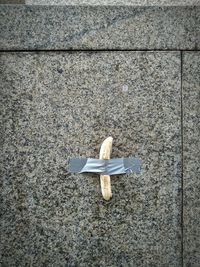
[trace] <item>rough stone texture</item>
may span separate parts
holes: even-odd
[[[199,37],[199,23],[198,15],[200,12],[200,7],[134,7],[100,6],[23,6],[13,6],[5,5],[0,8],[0,18],[1,30],[0,49],[6,50],[29,49],[128,49],[147,50],[154,49],[196,49]]]
[[[139,6],[183,6],[200,5],[200,1],[198,0],[147,0],[100,0],[102,1],[96,0],[26,0],[26,4],[37,5],[122,5],[126,5],[130,6],[134,5],[134,6],[138,5]]]
[[[110,5],[117,6],[115,5],[141,6],[199,6],[200,4],[200,0],[148,0],[103,0],[99,1],[97,0],[25,0],[0,0],[0,4],[19,4],[36,5],[88,5],[102,5]]]
[[[184,232],[184,266],[189,266],[196,267],[200,266],[200,217],[200,141],[200,127],[199,123],[200,109],[200,52],[192,52],[190,53],[184,53],[183,62],[183,110],[184,114],[183,121],[183,132],[184,148],[183,152],[184,160]]]
[[[196,29],[197,35],[197,43],[196,47],[199,51],[200,49],[200,9],[198,8],[196,9],[195,10],[197,23],[196,24],[196,28],[197,30]]]
[[[181,258],[181,233],[180,229],[181,143],[180,106],[180,52],[114,52],[10,53],[1,53],[0,75],[2,120],[2,161],[1,214],[1,254],[2,266],[155,266],[180,266]],[[87,156],[98,157],[101,141],[111,134],[114,138],[112,157],[136,155],[142,160],[142,170],[140,175],[132,174],[112,177],[113,199],[108,202],[103,201],[100,190],[99,175],[87,174],[72,175],[66,171],[68,158],[75,156]]]
[[[25,4],[25,0],[0,0],[0,4]]]

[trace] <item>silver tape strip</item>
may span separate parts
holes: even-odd
[[[71,158],[69,163],[69,167],[68,171],[72,173],[80,173],[89,172],[108,175],[112,175],[130,173],[134,172],[135,173],[140,173],[140,160],[137,158],[132,157],[128,158],[114,158],[107,160],[103,160],[92,158]]]

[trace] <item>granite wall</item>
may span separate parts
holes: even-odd
[[[184,7],[164,7],[46,6],[0,5],[1,39],[0,44],[1,148],[1,191],[0,260],[1,266],[106,266],[171,266],[200,266],[199,191],[199,113],[200,109],[199,100],[200,79],[199,26],[200,9],[196,6]],[[135,156],[141,158],[141,173],[111,176],[113,196],[110,201],[103,200],[101,194],[99,176],[95,174],[72,174],[67,171],[68,159],[75,156],[98,157],[100,145],[105,138],[111,135],[114,139],[112,157]]]

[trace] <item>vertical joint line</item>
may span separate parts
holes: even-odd
[[[183,51],[180,51],[181,65],[180,72],[181,70],[181,256],[182,266],[184,266],[184,189],[183,170],[184,172],[183,166],[184,162],[183,155],[183,150],[184,146],[183,141],[183,104]]]

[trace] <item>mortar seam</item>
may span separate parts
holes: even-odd
[[[0,49],[0,52],[14,52],[12,53],[21,52],[113,52],[118,52],[116,51],[123,52],[129,51],[136,52],[175,52],[199,52],[200,50],[200,49],[161,49]]]
[[[180,70],[181,74],[181,261],[182,267],[184,266],[184,228],[183,230],[184,224],[184,188],[183,173],[184,169],[183,168],[184,161],[183,154],[184,156],[183,149],[184,149],[183,130],[184,121],[183,120],[183,51],[180,52],[181,66]]]

